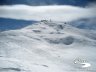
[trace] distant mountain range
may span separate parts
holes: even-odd
[[[87,19],[82,19],[71,22],[69,24],[75,27],[82,29],[87,29],[96,30],[96,18],[89,18]]]

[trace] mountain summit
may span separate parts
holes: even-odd
[[[95,65],[96,55],[96,37],[96,33],[93,29],[92,31],[84,29],[80,29],[67,23],[61,22],[57,22],[42,20],[44,21],[37,22],[24,28],[15,30],[11,30],[0,32],[0,72],[69,72],[76,71],[80,72],[81,70],[85,72],[87,72],[88,71],[84,68],[82,68],[83,66],[81,65],[86,63],[81,62],[83,63],[75,64],[74,61],[77,57],[78,58],[86,59],[87,63],[92,65],[91,69],[94,70],[96,69],[96,63]]]

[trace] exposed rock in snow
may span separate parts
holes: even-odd
[[[47,22],[46,24],[42,22],[43,23],[38,23],[40,22],[33,24],[24,28],[16,30],[12,30],[0,32],[0,72],[74,72],[82,72],[80,71],[87,72],[95,72],[96,70],[96,49],[96,43],[95,36],[92,35],[96,35],[95,31],[85,30],[79,29],[69,25],[70,24],[65,24],[61,22],[62,23],[56,22]],[[89,63],[91,64],[90,68],[83,68],[77,64],[74,63],[74,60],[79,57],[82,61],[82,59],[86,59],[87,63]],[[83,65],[83,62],[82,63]]]

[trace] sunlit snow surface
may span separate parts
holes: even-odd
[[[31,25],[21,29],[16,30],[12,30],[0,32],[0,72],[96,72],[96,34],[95,30],[89,30],[79,29],[63,23],[55,22],[42,23],[38,22],[38,23]],[[83,63],[88,63],[92,66],[84,68],[83,68]],[[74,63],[77,59],[78,63]],[[78,61],[79,60],[81,61]]]

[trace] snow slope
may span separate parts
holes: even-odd
[[[48,22],[46,23],[40,22],[33,24],[24,28],[16,30],[12,30],[0,32],[0,72],[96,72],[96,51],[96,34],[95,30],[89,30],[79,29],[67,24],[62,23],[58,22]],[[91,67],[86,68],[82,68],[82,66],[79,62],[79,64],[75,64],[74,60],[78,59],[79,58],[82,60],[82,59],[86,59],[84,61],[91,64]],[[82,64],[83,64],[83,60],[82,62],[81,60]]]

